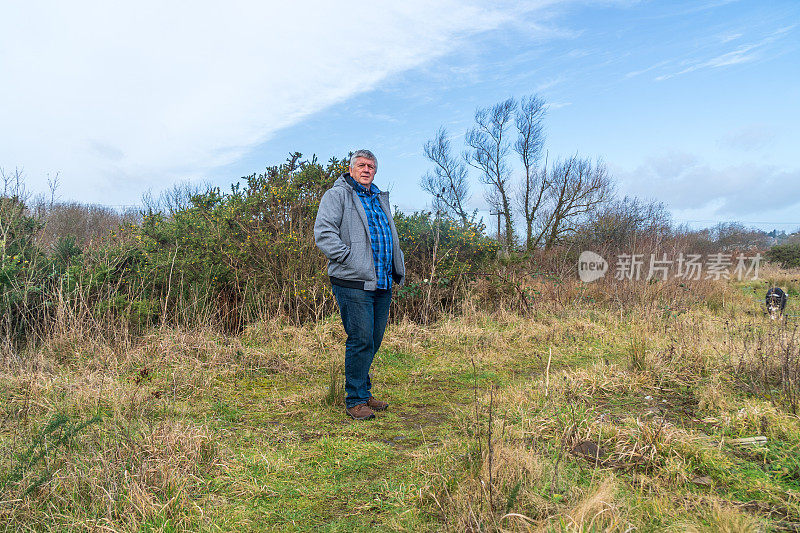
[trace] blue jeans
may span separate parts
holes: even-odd
[[[332,285],[332,290],[336,299],[347,336],[345,351],[345,381],[346,403],[347,408],[367,402],[371,395],[371,383],[369,372],[374,356],[381,344],[387,323],[392,293],[391,289],[385,290],[368,291]]]

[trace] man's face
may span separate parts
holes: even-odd
[[[369,187],[373,181],[376,173],[376,169],[375,162],[369,159],[361,157],[358,157],[350,167],[350,174],[355,180],[357,182],[365,187]]]

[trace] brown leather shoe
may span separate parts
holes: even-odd
[[[386,402],[377,399],[371,396],[368,400],[366,405],[370,407],[373,411],[382,411],[387,409],[389,404]]]
[[[352,418],[356,420],[367,420],[371,419],[375,417],[373,410],[369,407],[367,403],[362,403],[346,409],[347,414]]]

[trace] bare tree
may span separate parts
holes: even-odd
[[[56,202],[56,195],[58,188],[60,185],[60,173],[56,172],[54,176],[51,177],[48,173],[47,181],[50,194],[49,206],[52,207]]]
[[[566,235],[575,232],[581,222],[597,208],[612,197],[613,185],[604,163],[599,160],[593,164],[588,158],[581,158],[575,155],[565,160],[557,163],[549,171],[547,178],[550,182],[547,192],[546,216],[541,219],[540,232],[535,241],[534,246],[543,242],[546,250],[550,248]]]
[[[518,136],[514,149],[520,157],[524,170],[523,182],[519,192],[518,202],[525,218],[526,232],[526,247],[529,252],[534,248],[533,231],[534,220],[545,198],[545,194],[549,186],[546,170],[540,172],[537,167],[539,162],[544,144],[543,121],[545,113],[545,106],[543,100],[534,95],[522,99],[516,111],[515,120]]]
[[[211,183],[195,183],[188,181],[184,181],[175,184],[165,189],[159,193],[157,197],[153,195],[152,189],[145,191],[142,195],[141,202],[146,212],[161,213],[169,217],[180,211],[184,210],[191,206],[191,198],[206,191],[211,187]]]
[[[50,205],[48,202],[40,200],[39,204],[34,206],[34,211],[42,224],[37,240],[40,246],[47,248],[53,247],[60,239],[71,236],[76,244],[83,248],[95,248],[107,240],[112,232],[119,230],[121,225],[139,223],[139,216],[137,211],[132,209],[125,211],[118,210],[111,207],[95,204],[83,204],[76,202],[61,202]]]
[[[481,181],[490,187],[486,194],[486,198],[491,207],[501,214],[505,220],[505,238],[503,239],[504,249],[507,253],[514,240],[514,233],[510,192],[510,169],[507,163],[507,156],[510,146],[506,131],[515,108],[515,102],[512,97],[489,108],[478,109],[475,114],[475,127],[467,132],[465,142],[469,148],[465,153],[465,160],[472,166],[481,172]]]
[[[2,184],[2,193],[0,193],[0,256],[5,257],[6,248],[11,242],[17,229],[18,222],[26,213],[26,203],[30,197],[26,189],[23,170],[18,168],[8,173],[0,166],[0,180]]]
[[[454,219],[460,219],[463,225],[467,225],[470,219],[464,207],[470,196],[467,169],[465,163],[451,154],[451,145],[445,128],[441,127],[438,131],[435,138],[426,142],[424,146],[424,154],[434,165],[433,172],[425,174],[421,181],[422,188],[434,197],[433,204],[434,209]]]
[[[720,250],[727,251],[731,250],[764,249],[769,247],[769,239],[766,233],[760,230],[753,228],[746,228],[742,223],[736,222],[720,222],[711,228],[711,236],[718,246]]]
[[[613,200],[597,207],[577,234],[577,242],[587,247],[592,246],[596,247],[601,246],[613,251],[646,249],[657,250],[662,248],[673,235],[672,222],[668,209],[663,203],[627,196],[622,199]]]
[[[12,173],[8,173],[0,166],[0,181],[2,181],[3,189],[2,193],[0,197],[15,198],[21,199],[23,202],[29,198],[25,187],[23,170],[17,167]]]

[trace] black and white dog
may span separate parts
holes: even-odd
[[[766,294],[766,299],[765,299],[767,311],[770,316],[773,320],[782,316],[787,302],[787,295],[783,290],[777,287],[773,287],[768,290]]]

